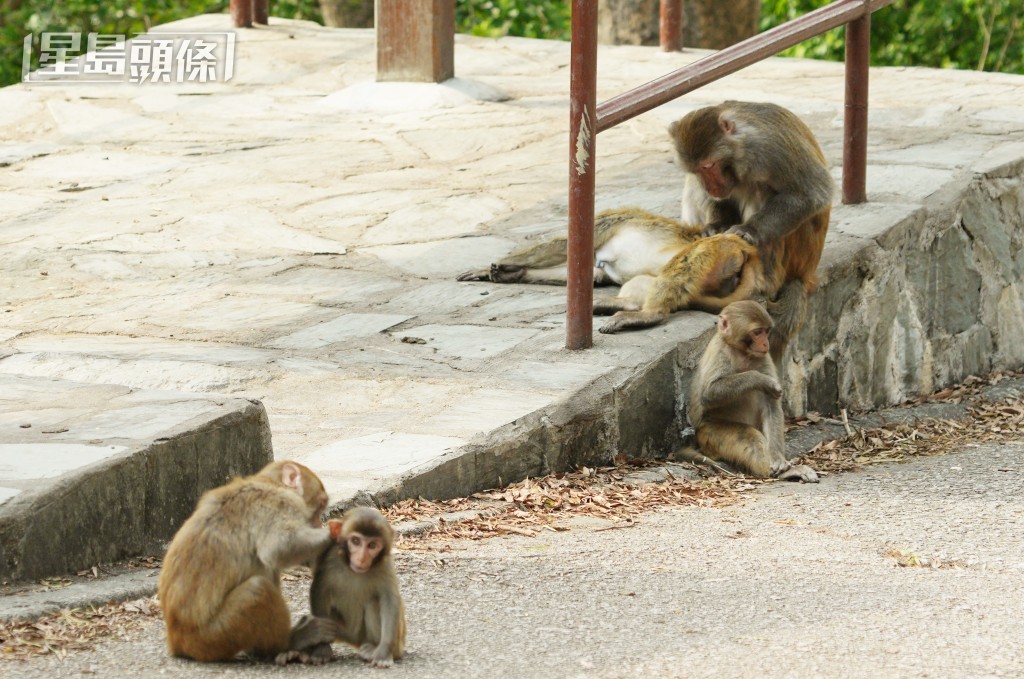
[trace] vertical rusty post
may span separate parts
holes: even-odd
[[[667,52],[680,51],[682,47],[682,32],[683,0],[660,0],[660,44],[661,50]]]
[[[597,0],[573,0],[571,20],[570,130],[568,223],[567,298],[567,326],[566,347],[572,350],[589,348],[593,345],[592,330],[593,321],[594,213],[596,119],[597,23]]]
[[[867,2],[863,16],[846,24],[845,83],[845,96],[842,187],[842,200],[844,204],[854,204],[866,202],[866,181],[868,114],[868,89],[870,54],[870,34],[871,12]]]
[[[253,22],[253,0],[230,0],[230,14],[232,19],[232,23],[235,28],[251,27]]]
[[[454,77],[454,46],[455,0],[376,0],[375,17],[377,44],[377,81],[442,82]]]
[[[268,25],[269,13],[269,0],[252,0],[253,4],[253,22],[262,25]]]

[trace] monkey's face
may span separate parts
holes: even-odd
[[[719,331],[726,344],[746,354],[753,359],[762,359],[770,352],[769,335],[773,324],[770,316],[760,304],[751,300],[743,300],[729,305],[720,313],[718,326]]]
[[[366,574],[373,565],[383,549],[384,545],[383,539],[377,536],[365,536],[357,532],[353,532],[345,538],[345,550],[348,554],[349,564],[352,571],[358,574]]]
[[[764,356],[768,354],[770,349],[769,340],[769,330],[766,328],[753,328],[746,339],[749,351],[756,356]]]
[[[707,193],[714,198],[719,199],[728,198],[731,194],[736,182],[734,174],[730,166],[719,160],[706,160],[694,168],[699,177],[702,185]]]
[[[723,199],[730,196],[736,183],[736,175],[732,165],[733,152],[730,142],[735,127],[718,107],[707,107],[691,112],[669,127],[669,132],[675,146],[680,163],[688,171],[698,176],[705,191],[714,198]]]

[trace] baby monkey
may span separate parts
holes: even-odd
[[[320,556],[315,566],[310,596],[312,614],[317,618],[329,618],[341,623],[342,628],[336,640],[348,643],[356,648],[360,657],[375,667],[389,667],[403,655],[406,635],[405,611],[391,554],[394,532],[382,514],[372,507],[355,507],[346,512],[341,519],[327,521],[334,544]],[[308,651],[313,658],[329,658],[333,655],[329,643],[321,643]]]
[[[729,304],[720,314],[715,335],[709,343],[694,373],[690,392],[689,419],[695,429],[700,450],[707,456],[736,466],[757,477],[818,482],[817,474],[810,466],[791,464],[785,455],[784,422],[781,402],[782,392],[775,366],[770,355],[769,334],[774,323],[765,309],[757,302],[747,300]],[[689,458],[688,450],[681,453]]]

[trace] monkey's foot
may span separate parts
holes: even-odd
[[[770,478],[779,478],[784,473],[789,471],[792,467],[792,464],[789,460],[781,459],[772,462],[770,465]]]
[[[495,263],[491,265],[489,275],[489,280],[498,283],[516,283],[521,281],[528,270],[524,267],[519,265]]]
[[[327,652],[324,651],[318,646],[310,650],[296,650],[288,651],[278,654],[275,659],[275,663],[280,666],[284,666],[290,663],[298,663],[317,666],[325,664],[329,662],[333,659],[333,650],[327,644]]]
[[[611,315],[621,311],[635,311],[639,310],[639,306],[635,304],[616,297],[603,297],[594,299],[593,304],[593,315],[606,316]]]
[[[793,466],[776,477],[780,480],[791,481],[798,481],[806,483],[819,483],[819,478],[814,469],[806,465],[798,465]]]
[[[393,658],[386,646],[382,648],[369,643],[361,645],[357,652],[360,658],[369,663],[372,667],[381,668],[390,668],[393,664]]]
[[[664,320],[667,316],[656,312],[634,311],[619,311],[612,316],[608,322],[599,329],[599,332],[606,334],[612,334],[625,329],[650,327],[658,324]]]

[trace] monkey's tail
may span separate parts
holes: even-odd
[[[695,442],[695,433],[692,427],[683,431],[684,445],[673,453],[673,459],[684,461],[699,465],[709,466],[729,476],[736,476],[735,472],[718,462],[706,456],[700,451]]]
[[[771,356],[776,366],[780,366],[789,342],[802,326],[806,313],[808,297],[806,288],[801,280],[794,279],[784,285],[774,300],[770,300],[767,306],[774,323],[770,338]]]

